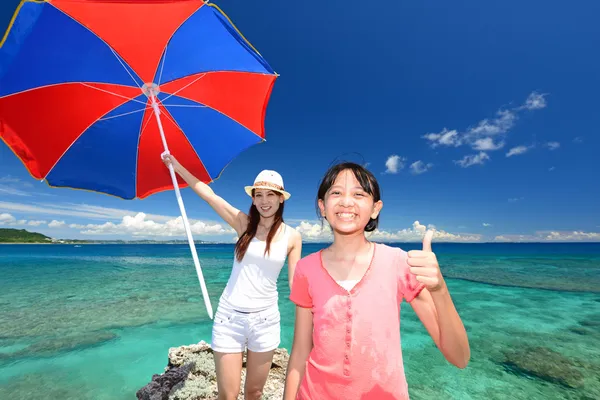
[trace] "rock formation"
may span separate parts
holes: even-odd
[[[136,396],[140,400],[191,400],[204,399],[217,400],[217,388],[214,361],[211,346],[203,341],[197,344],[169,349],[169,362],[163,374],[153,376],[152,381],[138,391]],[[263,400],[282,399],[286,372],[289,356],[285,349],[276,349],[268,379],[263,392]],[[245,356],[244,354],[240,391],[238,399],[242,400],[245,380]]]

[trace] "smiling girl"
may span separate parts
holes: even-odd
[[[409,398],[402,357],[400,334],[400,304],[404,299],[410,304],[447,360],[459,368],[465,368],[471,355],[467,335],[453,303],[431,247],[432,231],[426,232],[422,250],[406,252],[401,249],[369,241],[364,233],[373,231],[378,227],[379,214],[383,206],[378,183],[373,175],[362,166],[352,163],[342,163],[329,168],[319,188],[317,199],[319,216],[327,220],[333,232],[334,240],[328,248],[303,258],[297,264],[290,297],[296,305],[296,319],[292,351],[288,366],[284,399],[404,400]]]
[[[236,232],[239,238],[235,246],[233,268],[226,287],[221,295],[214,320],[211,345],[215,359],[219,400],[237,399],[240,388],[243,352],[247,349],[245,399],[260,399],[272,362],[274,351],[280,344],[280,315],[278,307],[277,279],[287,258],[290,287],[296,264],[300,257],[302,244],[300,234],[283,222],[284,202],[291,197],[285,190],[281,176],[276,171],[264,170],[256,177],[253,186],[245,186],[245,191],[253,199],[249,213],[245,214],[214,193],[210,187],[197,179],[171,155],[164,155],[164,164],[172,163],[174,169],[199,196],[209,204]]]

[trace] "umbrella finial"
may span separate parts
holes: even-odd
[[[160,87],[158,84],[150,82],[151,83],[145,83],[142,87],[142,92],[149,98],[158,96],[160,92]]]

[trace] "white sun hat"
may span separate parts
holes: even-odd
[[[275,171],[269,170],[263,170],[256,176],[253,186],[245,186],[245,190],[248,195],[252,197],[252,189],[263,189],[272,190],[279,193],[283,195],[285,200],[288,200],[291,196],[291,194],[285,191],[284,188],[283,180],[280,174]]]

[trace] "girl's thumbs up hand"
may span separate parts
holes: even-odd
[[[407,262],[410,267],[410,272],[415,275],[417,280],[425,285],[429,291],[437,291],[445,286],[445,282],[441,273],[435,252],[433,253],[431,245],[434,233],[434,230],[428,230],[425,234],[423,241],[423,250],[412,250],[408,252],[408,257]]]

